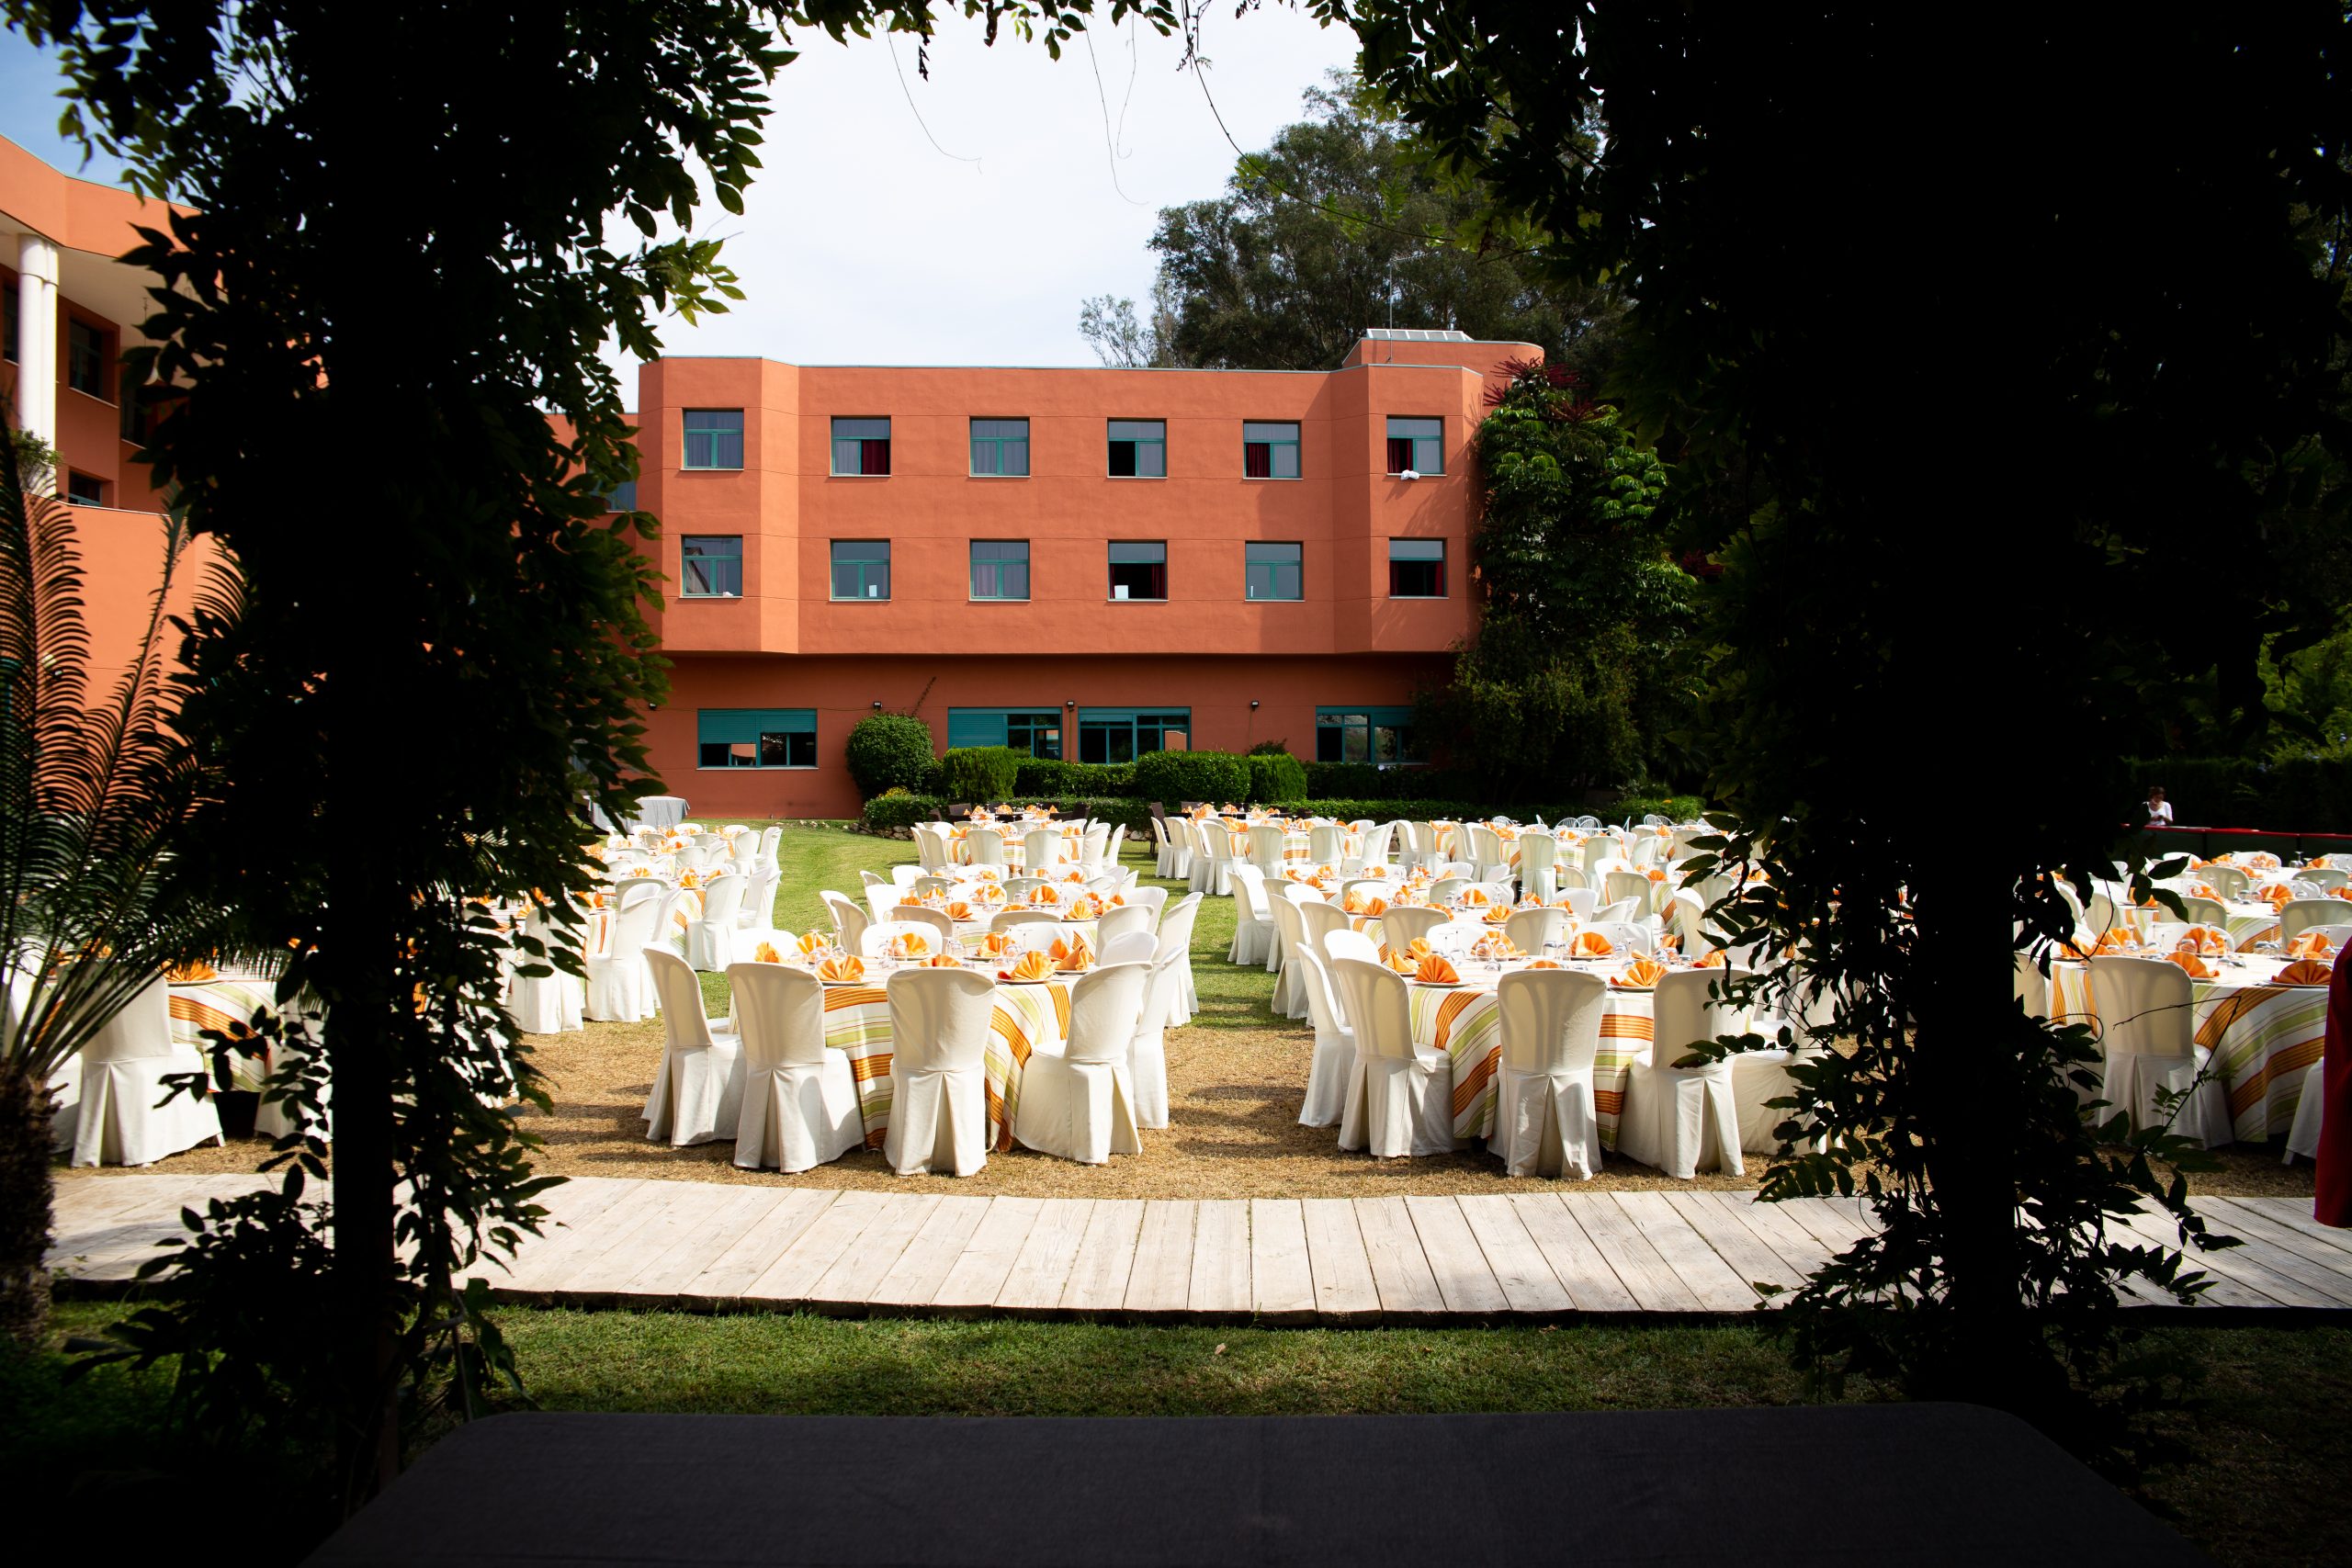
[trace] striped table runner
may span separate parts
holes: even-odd
[[[2255,983],[2191,981],[2195,1043],[2213,1053],[2225,1089],[2236,1138],[2256,1144],[2290,1131],[2307,1068],[2321,1059],[2324,1048],[2327,990],[2325,987],[2284,987]],[[2052,967],[2051,1000],[2053,1021],[2099,1021],[2086,965],[2060,962]]]
[[[1023,1076],[1034,1048],[1066,1040],[1069,1016],[1069,983],[1058,980],[1034,986],[999,985],[995,989],[991,1031],[984,1063],[989,1145],[997,1152],[1010,1152]],[[881,986],[857,985],[825,987],[825,1044],[849,1055],[856,1084],[866,1149],[880,1150],[888,1130],[893,1098],[890,1072],[894,1039],[887,995]]]
[[[1416,984],[1408,986],[1411,1025],[1415,1044],[1446,1052],[1453,1064],[1453,1134],[1458,1140],[1492,1136],[1500,1048],[1499,1008],[1494,989],[1428,987]],[[1625,1085],[1634,1063],[1647,1058],[1655,1034],[1650,993],[1611,991],[1606,1000],[1594,1070],[1595,1105],[1603,1146],[1615,1148]]]

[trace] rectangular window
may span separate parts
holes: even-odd
[[[818,765],[816,709],[747,710],[736,709],[704,709],[697,712],[699,768],[813,768]]]
[[[837,476],[888,475],[891,472],[890,422],[888,418],[835,418],[831,420],[831,473]]]
[[[1373,707],[1365,708],[1317,710],[1316,759],[1319,761],[1371,762],[1383,765],[1419,761],[1422,757],[1413,735],[1413,710],[1408,707]]]
[[[970,596],[976,600],[1025,601],[1029,599],[1029,541],[974,540],[970,546]]]
[[[103,400],[109,396],[110,333],[78,320],[68,320],[68,385],[72,389]]]
[[[1389,542],[1389,595],[1393,598],[1444,598],[1447,594],[1445,540],[1392,538]]]
[[[688,410],[683,411],[684,449],[683,468],[689,469],[741,469],[744,459],[744,417],[741,410]]]
[[[107,506],[107,482],[78,471],[68,470],[66,486],[66,500],[74,504],[99,507]]]
[[[1246,598],[1252,600],[1299,600],[1303,598],[1302,545],[1295,543],[1248,542],[1245,546]]]
[[[971,472],[974,476],[1024,477],[1029,474],[1029,434],[1027,419],[974,419],[970,421]]]
[[[1108,545],[1109,576],[1109,597],[1114,600],[1142,600],[1163,601],[1167,598],[1166,545],[1163,541],[1112,541]]]
[[[890,596],[890,543],[887,540],[833,540],[831,546],[831,598],[839,600],[887,601]]]
[[[682,595],[687,597],[741,597],[742,590],[742,542],[740,536],[683,536],[682,541]]]
[[[1443,474],[1442,420],[1434,418],[1406,418],[1392,416],[1387,419],[1387,472],[1394,475],[1410,471],[1424,476]]]
[[[1300,426],[1295,423],[1244,422],[1245,477],[1259,479],[1296,479],[1300,477]]]
[[[153,434],[158,405],[158,395],[164,389],[159,386],[140,385],[134,382],[131,372],[126,368],[119,372],[118,378],[118,398],[119,437],[125,442],[142,446],[147,445]]]
[[[1027,710],[949,709],[947,746],[954,748],[1007,746],[1038,759],[1061,760],[1063,719],[1061,712],[1048,708]]]
[[[625,513],[637,511],[637,480],[625,480],[605,495],[606,513]]]
[[[1138,755],[1159,750],[1183,751],[1189,749],[1189,710],[1080,709],[1079,716],[1080,762],[1122,763],[1133,761]]]
[[[0,359],[13,364],[18,357],[18,329],[20,302],[19,287],[16,278],[12,276],[0,281]]]
[[[1165,477],[1165,421],[1108,421],[1108,473],[1110,477]]]

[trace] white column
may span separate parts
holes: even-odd
[[[16,426],[55,446],[58,440],[57,388],[60,370],[57,321],[59,255],[57,245],[43,237],[28,231],[18,237],[19,337],[14,413]]]

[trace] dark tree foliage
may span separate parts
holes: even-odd
[[[648,783],[639,714],[664,688],[641,605],[657,592],[641,513],[606,518],[601,496],[636,471],[619,387],[597,356],[605,340],[651,356],[659,312],[720,309],[737,293],[710,241],[652,242],[663,219],[692,232],[701,181],[730,212],[756,169],[768,82],[787,60],[776,25],[932,34],[934,14],[978,16],[1059,49],[1086,1],[514,0],[513,4],[4,0],[10,23],[58,49],[80,126],[124,160],[138,188],[185,203],[131,259],[165,279],[132,367],[175,394],[144,454],[196,532],[214,536],[243,566],[243,610],[198,617],[186,653],[202,687],[183,716],[219,785],[201,827],[208,889],[240,910],[254,946],[288,953],[282,992],[324,1014],[285,1043],[309,1051],[273,1088],[309,1124],[281,1146],[282,1189],[203,1215],[184,1271],[132,1330],[141,1355],[181,1353],[182,1410],[211,1438],[272,1411],[300,1424],[300,1444],[334,1466],[322,1495],[338,1509],[363,1500],[398,1463],[402,1415],[424,1416],[439,1386],[469,1406],[504,1358],[460,1280],[542,1217],[513,1099],[544,1103],[527,1053],[498,1003],[503,937],[471,899],[547,895],[568,930],[594,806],[617,815]],[[616,213],[648,239],[632,251],[604,238]],[[325,1176],[321,1101],[332,1094],[333,1168]]]
[[[1361,87],[1339,84],[1306,94],[1308,118],[1278,130],[1270,148],[1240,156],[1224,196],[1162,209],[1151,244],[1159,263],[1148,321],[1137,320],[1132,301],[1103,297],[1083,303],[1080,327],[1106,364],[1238,368],[1330,369],[1339,365],[1369,327],[1455,329],[1480,340],[1532,342],[1552,358],[1597,373],[1608,359],[1615,307],[1610,289],[1556,282],[1535,265],[1529,234],[1495,220],[1476,186],[1436,169],[1424,144]]]
[[[2135,1247],[2106,1219],[2140,1191],[2184,1206],[2157,1129],[2099,1134],[2076,1116],[2068,1077],[2090,1044],[2020,1012],[2007,980],[2017,949],[2041,960],[2070,919],[2051,882],[2131,854],[2115,803],[2137,797],[2123,759],[2161,751],[2196,688],[2210,683],[2221,728],[2258,709],[2263,637],[2309,642],[2339,626],[2344,492],[2320,481],[2344,450],[2343,293],[2320,252],[2346,213],[2352,34],[2340,7],[2306,5],[2140,12],[1996,7],[1966,19],[1866,5],[1787,8],[1635,2],[1500,7],[1453,0],[1326,0],[1359,31],[1365,73],[1441,154],[1561,243],[1559,265],[1617,280],[1632,301],[1612,393],[1719,509],[1688,519],[1693,541],[1719,558],[1706,703],[1694,731],[1731,829],[1719,852],[1771,878],[1723,912],[1835,1001],[1846,1049],[1806,1068],[1770,1190],[1815,1192],[1866,1182],[1889,1228],[1821,1273],[1780,1319],[1812,1368],[1897,1375],[1917,1393],[1996,1402],[2027,1413],[2086,1452],[2117,1457],[2132,1439],[2122,1419],[2152,1388],[2120,1347],[2113,1281],[2133,1274],[2174,1284],[2176,1260]],[[1591,153],[1577,142],[1593,114],[1605,135]]]

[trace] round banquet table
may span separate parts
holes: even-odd
[[[220,976],[209,980],[168,985],[169,1035],[175,1044],[185,1045],[203,1054],[209,1063],[210,1043],[202,1037],[207,1030],[232,1035],[246,1033],[256,1010],[277,1016],[276,981],[254,976]],[[262,1056],[252,1056],[232,1053],[232,1090],[258,1092],[272,1064]]]
[[[2195,1043],[2212,1052],[2224,1087],[2236,1139],[2258,1143],[2290,1130],[2307,1069],[2321,1058],[2324,1040],[2327,987],[2268,984],[2282,964],[2278,959],[2246,957],[2219,980],[2191,980]],[[2061,961],[2051,966],[2052,1021],[2099,1022],[2086,964]]]
[[[669,795],[649,795],[639,799],[635,816],[631,820],[632,829],[648,827],[658,829],[673,828],[685,819],[688,802],[683,797]]]
[[[1501,1042],[1496,976],[1474,962],[1459,987],[1430,987],[1408,980],[1408,1003],[1414,1044],[1445,1052],[1453,1063],[1453,1135],[1458,1141],[1492,1136]],[[1617,989],[1612,984],[1606,999],[1594,1069],[1594,1099],[1601,1142],[1606,1148],[1615,1148],[1626,1083],[1635,1061],[1647,1059],[1654,1038],[1653,996],[1649,990]],[[1600,965],[1603,976],[1614,975],[1622,965]]]
[[[984,1067],[988,1146],[994,1152],[1010,1152],[1024,1068],[1035,1046],[1066,1041],[1074,976],[1029,985],[997,984]],[[870,981],[824,986],[824,1033],[826,1045],[849,1055],[856,1087],[865,1148],[882,1148],[892,1106],[891,1063],[893,1038],[886,986]]]
[[[1083,846],[1083,832],[1070,830],[1058,822],[1024,825],[1003,837],[1003,867],[1009,872],[1025,871],[1025,836],[1028,831],[1043,829],[1059,831],[1063,839],[1063,855],[1057,864],[1076,864],[1070,852]],[[949,848],[953,863],[959,865],[972,865],[969,845],[970,833],[995,830],[983,827],[966,827],[956,824],[951,833]]]

